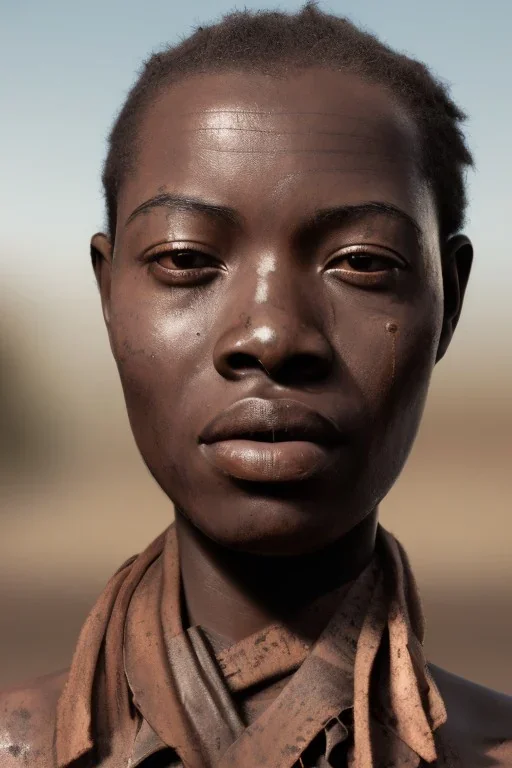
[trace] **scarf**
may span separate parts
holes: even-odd
[[[56,768],[64,768],[88,753],[101,757],[103,766],[127,766],[141,722],[177,753],[184,768],[291,768],[304,765],[308,747],[324,733],[324,754],[328,757],[333,745],[352,738],[347,760],[350,768],[376,768],[383,765],[417,766],[437,759],[435,732],[447,719],[444,704],[426,664],[423,652],[424,622],[418,592],[406,554],[396,539],[379,525],[373,559],[351,585],[319,639],[310,647],[279,624],[217,653],[200,626],[184,630],[181,622],[180,574],[176,531],[172,525],[141,554],[129,560],[112,578],[83,625],[65,687],[58,703],[55,739]],[[281,677],[286,683],[272,702],[247,726],[233,698]]]

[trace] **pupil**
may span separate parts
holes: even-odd
[[[349,262],[351,267],[360,271],[368,271],[371,266],[372,262],[372,258],[364,255],[355,254],[348,257]]]
[[[197,268],[203,266],[204,259],[201,255],[196,253],[192,251],[182,251],[174,255],[174,261],[176,266],[181,269],[192,269]]]

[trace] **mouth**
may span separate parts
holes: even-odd
[[[200,447],[206,459],[221,472],[236,479],[255,482],[295,482],[307,479],[325,470],[334,460],[334,453],[342,441],[341,431],[331,419],[297,401],[289,399],[268,400],[259,398],[247,398],[236,403],[213,419],[202,432],[199,438]]]

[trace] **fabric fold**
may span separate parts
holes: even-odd
[[[153,733],[157,749],[166,744],[175,751],[185,768],[288,768],[303,765],[310,745],[323,744],[322,765],[346,741],[349,768],[376,768],[387,763],[413,767],[436,760],[436,730],[447,720],[443,701],[427,669],[423,652],[424,624],[418,591],[405,551],[392,535],[379,526],[373,559],[351,585],[324,631],[311,647],[285,627],[277,625],[216,653],[201,627],[183,628],[178,543],[173,525],[137,557],[127,562],[110,581],[82,628],[68,680],[58,705],[55,745],[57,768],[65,768],[87,752],[110,756],[108,766],[126,766],[138,732],[143,750],[149,750]],[[245,723],[235,700],[282,677],[281,690],[251,722]]]

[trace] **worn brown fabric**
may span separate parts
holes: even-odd
[[[414,766],[437,759],[435,732],[446,720],[445,706],[426,666],[422,646],[424,629],[420,601],[405,553],[394,537],[379,526],[375,557],[353,583],[322,635],[310,649],[284,628],[276,626],[215,654],[207,636],[198,626],[183,630],[181,619],[180,584],[176,533],[172,526],[141,555],[131,560],[113,577],[88,618],[81,633],[66,686],[58,704],[55,747],[58,768],[63,768],[92,750],[111,766],[128,765],[136,741],[156,739],[174,749],[185,768],[271,768],[288,768],[303,763],[312,744],[323,744],[324,758],[336,746],[347,740],[347,762],[354,768],[371,768],[385,765]],[[245,722],[235,699],[281,677],[288,680],[276,696],[252,722]]]

